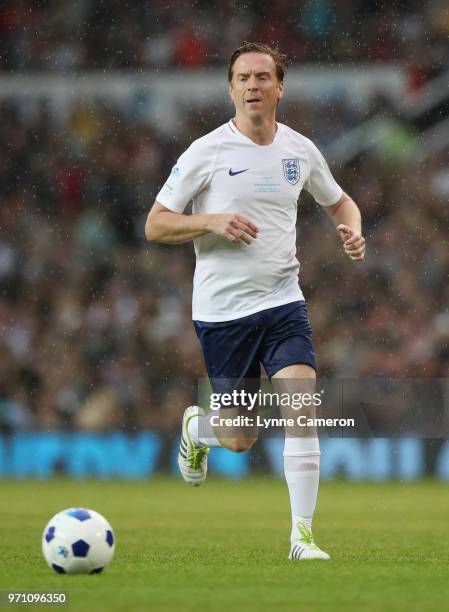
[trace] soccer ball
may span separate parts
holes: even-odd
[[[44,530],[42,540],[42,546],[43,554],[49,566],[59,573],[75,574],[79,573],[92,574],[100,573],[112,560],[115,548],[115,539],[113,531],[107,520],[100,514],[92,510],[83,508],[71,508],[58,513],[49,521]]]

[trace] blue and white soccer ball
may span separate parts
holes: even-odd
[[[92,510],[83,508],[71,508],[58,513],[49,521],[44,530],[42,540],[42,546],[43,554],[49,566],[59,573],[75,574],[80,573],[91,574],[100,573],[112,560],[115,548],[115,537],[111,525],[102,515]]]

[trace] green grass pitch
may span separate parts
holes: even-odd
[[[290,527],[287,491],[283,481],[270,478],[257,478],[235,482],[220,480],[211,476],[203,487],[194,489],[173,478],[158,478],[145,482],[76,482],[65,480],[42,482],[0,481],[0,590],[66,591],[71,601],[67,606],[52,608],[76,610],[122,610],[225,611],[350,610],[447,610],[449,599],[449,486],[437,482],[375,484],[338,482],[322,483],[314,526],[317,542],[333,556],[331,561],[296,562],[287,560]],[[88,506],[104,514],[111,522],[117,537],[116,558],[104,574],[90,576],[59,576],[47,567],[41,555],[40,543],[43,527],[54,513],[70,506]]]

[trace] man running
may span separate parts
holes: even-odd
[[[235,118],[194,142],[182,155],[158,195],[148,217],[145,230],[147,239],[169,244],[180,244],[193,239],[196,255],[192,310],[194,325],[202,347],[208,374],[215,391],[222,391],[247,380],[258,381],[262,363],[274,387],[314,389],[316,359],[304,297],[298,284],[299,263],[296,257],[296,223],[298,199],[302,189],[307,190],[332,219],[342,240],[344,251],[354,261],[363,260],[366,242],[361,234],[361,216],[357,206],[335,181],[321,153],[310,140],[276,120],[277,106],[284,93],[285,58],[278,51],[260,43],[245,43],[231,55],[228,73],[229,92],[235,107]],[[284,469],[290,497],[292,520],[290,559],[330,559],[314,542],[311,528],[318,493],[320,449],[316,432],[302,434],[286,431],[284,450]],[[236,432],[234,436],[210,426],[210,418],[199,406],[190,406],[184,413],[178,463],[184,480],[193,485],[200,485],[206,477],[209,446],[223,446],[235,452],[247,451],[257,438],[257,431]],[[219,413],[237,414],[242,407],[222,408]],[[193,215],[183,214],[189,200],[193,200]]]

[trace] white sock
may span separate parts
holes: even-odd
[[[317,437],[286,437],[284,448],[284,472],[289,491],[291,507],[292,522],[291,541],[298,538],[297,522],[304,522],[311,530],[313,516],[316,504],[319,480],[319,469],[320,457],[319,442]]]
[[[221,444],[215,435],[213,427],[210,421],[210,417],[217,414],[216,411],[213,411],[205,416],[200,415],[196,418],[192,418],[189,422],[187,428],[192,441],[197,446],[221,447]]]

